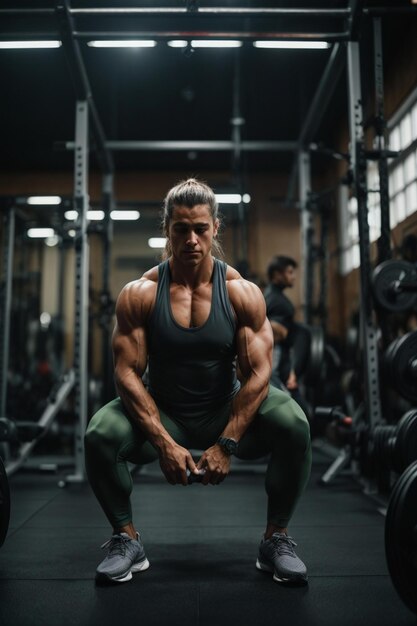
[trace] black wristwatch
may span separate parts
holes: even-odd
[[[225,452],[229,455],[235,455],[237,452],[238,447],[238,443],[234,438],[219,437],[217,441],[217,444],[221,446]]]

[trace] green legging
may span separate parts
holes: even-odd
[[[263,457],[271,453],[266,473],[265,486],[268,497],[267,521],[281,527],[286,527],[309,477],[311,464],[311,450],[309,424],[299,405],[287,393],[270,386],[268,395],[259,408],[258,413],[239,443],[238,458],[249,460]],[[132,522],[130,496],[133,484],[127,462],[138,464],[146,464],[159,458],[157,452],[137,426],[133,426],[123,407],[120,399],[116,398],[98,411],[89,422],[85,438],[86,469],[91,486],[112,527],[118,529]],[[230,404],[204,418],[190,420],[169,416],[160,410],[162,424],[176,442],[187,449],[206,449],[215,443],[228,421],[230,412]]]

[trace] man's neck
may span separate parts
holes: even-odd
[[[194,289],[203,284],[211,282],[215,260],[213,256],[209,256],[204,259],[204,261],[194,266],[188,266],[182,263],[173,257],[169,258],[169,262],[172,282]]]

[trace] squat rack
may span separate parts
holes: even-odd
[[[84,479],[83,451],[82,437],[87,423],[87,390],[88,288],[89,251],[87,233],[89,130],[93,138],[98,159],[103,172],[103,197],[113,197],[113,170],[112,150],[177,150],[278,151],[293,153],[294,157],[287,195],[287,204],[293,204],[294,187],[298,175],[301,213],[302,257],[307,260],[308,234],[312,227],[311,216],[307,210],[308,197],[311,190],[310,158],[307,146],[315,136],[346,62],[342,43],[347,41],[350,96],[351,110],[356,110],[356,119],[351,114],[350,127],[351,137],[357,139],[353,157],[356,193],[360,195],[362,183],[356,163],[361,163],[361,134],[359,59],[359,45],[356,39],[362,14],[373,15],[388,13],[388,9],[378,7],[362,9],[359,0],[350,0],[345,9],[255,8],[199,7],[197,0],[188,0],[185,8],[152,7],[110,8],[71,8],[69,0],[56,0],[54,9],[0,9],[0,16],[23,17],[56,18],[57,30],[48,29],[47,38],[59,33],[76,93],[76,130],[74,142],[65,142],[65,147],[74,151],[74,204],[78,214],[75,242],[76,252],[76,316],[74,366],[78,423],[76,439],[76,470],[69,480],[80,481]],[[292,39],[324,39],[335,43],[297,141],[242,141],[239,134],[235,133],[231,141],[113,141],[107,142],[96,108],[78,42],[90,37],[147,38],[167,39],[172,37],[229,39],[237,37],[250,41],[261,36],[269,40]],[[283,32],[276,29],[238,30],[225,32],[198,29],[200,21],[213,16],[233,16],[239,19],[285,17],[290,19],[322,17],[342,21],[342,29],[335,32],[302,32],[295,30]],[[107,30],[91,31],[76,30],[74,20],[86,17],[106,18],[115,15],[123,17],[145,16],[155,18],[181,17],[188,21],[184,30],[156,30],[111,32]],[[369,255],[366,251],[367,237],[366,197],[362,203],[361,219],[362,237],[361,258],[364,264],[361,280],[361,289],[364,297],[369,286]],[[366,304],[364,311],[364,338],[366,359],[375,348],[375,331],[369,324],[370,311]],[[377,379],[369,377],[368,392],[369,398],[379,397]],[[369,415],[371,422],[378,421],[380,416],[378,402],[373,402]],[[16,36],[32,38],[40,33],[26,32]],[[15,38],[17,33],[8,33],[7,37],[0,35],[1,40]],[[370,361],[366,362],[366,371],[370,372]],[[111,202],[104,202],[108,212]]]

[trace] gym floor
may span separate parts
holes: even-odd
[[[69,485],[61,490],[57,485],[60,476],[20,472],[10,479],[12,514],[8,536],[0,552],[0,626],[85,626],[124,624],[202,626],[231,624],[269,626],[349,626],[412,626],[417,621],[397,596],[387,570],[384,549],[384,518],[375,502],[363,494],[360,486],[347,474],[338,476],[325,488],[318,485],[318,479],[331,461],[316,449],[311,479],[291,524],[290,533],[298,543],[297,552],[309,568],[309,587],[288,588],[273,582],[270,575],[259,572],[255,567],[258,543],[264,528],[265,497],[261,466],[238,466],[220,487],[173,487],[164,482],[157,465],[148,466],[134,476],[135,485],[132,499],[136,523],[141,532],[151,567],[146,572],[135,574],[132,581],[115,586],[97,587],[94,580],[95,568],[104,555],[99,546],[110,537],[109,528],[88,484]]]

